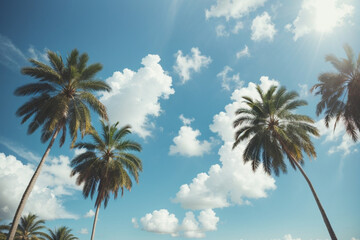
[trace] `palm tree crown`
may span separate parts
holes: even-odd
[[[344,49],[348,58],[340,59],[333,55],[327,55],[325,60],[331,63],[338,72],[327,72],[320,75],[318,79],[320,83],[314,85],[311,90],[312,91],[317,90],[314,95],[321,95],[321,100],[317,105],[316,114],[318,115],[325,111],[325,124],[328,128],[331,120],[335,118],[334,130],[340,118],[345,124],[347,133],[351,136],[354,141],[357,141],[360,128],[360,54],[356,61],[352,48],[348,45],[344,45]]]
[[[71,165],[73,168],[71,175],[78,174],[77,181],[79,185],[84,183],[83,192],[85,199],[90,195],[92,199],[94,194],[97,191],[97,197],[95,202],[95,206],[99,206],[104,200],[104,207],[106,207],[111,193],[113,193],[116,199],[120,188],[123,195],[124,188],[130,190],[132,186],[132,181],[129,174],[138,182],[139,171],[142,171],[142,161],[128,151],[141,151],[141,145],[133,141],[124,139],[130,132],[130,125],[117,129],[118,123],[110,126],[101,121],[102,127],[102,136],[101,138],[95,130],[90,134],[93,140],[93,143],[80,142],[74,145],[78,148],[84,148],[88,151],[79,155],[72,160]]]
[[[70,134],[74,143],[77,137],[77,132],[80,128],[81,135],[83,136],[91,130],[91,123],[89,106],[103,118],[107,119],[105,106],[93,95],[93,92],[100,91],[110,91],[111,88],[103,81],[93,79],[96,73],[102,69],[102,65],[97,63],[87,66],[87,62],[89,58],[86,53],[79,55],[78,51],[74,49],[67,58],[67,65],[64,64],[62,57],[51,51],[48,51],[48,58],[51,66],[42,63],[33,59],[28,60],[33,64],[33,67],[26,67],[22,69],[22,73],[33,77],[40,80],[38,82],[25,85],[16,89],[14,94],[18,96],[24,96],[33,95],[34,97],[19,108],[16,113],[21,118],[23,123],[32,118],[28,128],[28,134],[32,133],[42,125],[42,134],[41,138],[42,142],[46,142],[51,136],[55,130],[62,129],[63,133],[60,142],[60,146],[65,142],[66,130],[68,124]]]
[[[130,125],[117,129],[118,123],[111,125],[105,123],[101,120],[102,130],[102,136],[101,138],[95,130],[90,134],[93,140],[92,143],[81,142],[76,144],[75,147],[87,149],[85,153],[79,155],[72,160],[71,165],[73,168],[71,175],[78,174],[77,179],[77,184],[83,184],[83,194],[86,199],[90,195],[92,199],[96,191],[97,193],[95,204],[96,209],[92,231],[91,240],[94,240],[95,230],[99,211],[102,201],[105,209],[110,198],[110,194],[114,193],[114,199],[117,198],[119,189],[123,195],[124,188],[131,190],[132,182],[129,174],[138,182],[139,171],[142,171],[142,161],[128,151],[135,151],[140,152],[141,148],[140,144],[130,140],[125,139],[126,135],[131,134]]]
[[[318,129],[311,125],[314,121],[309,116],[292,113],[297,107],[307,105],[306,101],[296,99],[299,95],[295,92],[289,92],[283,87],[277,90],[277,86],[272,86],[265,94],[259,86],[256,87],[257,91],[260,97],[260,101],[252,99],[251,97],[243,97],[245,103],[248,107],[240,108],[235,113],[240,116],[234,122],[234,128],[241,126],[236,132],[233,147],[234,148],[243,140],[250,138],[249,142],[243,154],[243,158],[245,162],[251,161],[254,172],[262,161],[265,172],[269,174],[273,170],[276,175],[279,175],[280,171],[287,172],[287,168],[283,156],[285,152],[289,159],[293,158],[297,161],[303,164],[303,151],[310,157],[316,157],[316,153],[313,145],[310,139],[310,135],[319,136]],[[293,161],[290,161],[291,166],[296,169]]]
[[[256,88],[261,100],[255,100],[250,97],[243,97],[244,102],[248,107],[239,108],[235,113],[240,116],[235,120],[233,124],[235,128],[241,127],[235,133],[234,149],[240,142],[250,138],[244,151],[243,156],[244,162],[251,161],[254,172],[262,162],[265,172],[269,174],[273,170],[276,175],[279,175],[280,171],[285,172],[287,171],[283,156],[285,153],[292,167],[299,170],[307,182],[312,192],[332,240],[337,240],[336,236],[329,221],[312,184],[300,165],[304,163],[302,151],[310,157],[316,157],[315,149],[310,139],[310,135],[319,136],[318,129],[311,125],[314,121],[306,115],[296,114],[292,112],[298,107],[306,105],[306,101],[296,99],[299,95],[295,92],[287,92],[283,86],[279,89],[275,86],[271,86],[268,91],[264,93],[258,84]]]
[[[28,215],[24,216],[22,216],[20,220],[20,224],[18,226],[15,237],[16,240],[45,240],[48,235],[42,231],[42,230],[46,229],[45,225],[45,221],[41,219],[38,219],[38,216],[34,214],[30,213]],[[8,230],[10,229],[10,225],[6,226],[7,225],[1,225],[0,229]]]
[[[63,226],[53,231],[50,228],[49,231],[50,235],[47,238],[47,240],[75,240],[79,239],[72,234],[71,233],[71,229],[70,229],[67,227]]]

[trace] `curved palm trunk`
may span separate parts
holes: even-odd
[[[97,220],[100,207],[100,203],[97,207],[96,212],[94,218],[93,226],[92,230],[91,239],[92,240],[94,239],[95,231]]]
[[[60,127],[58,127],[53,135],[51,140],[41,160],[24,193],[17,209],[8,235],[7,240],[13,240],[21,217],[22,212],[34,186],[40,174],[42,168],[49,153],[58,134],[60,130]]]
[[[312,184],[311,182],[304,171],[299,163],[290,155],[288,156],[291,156],[291,161],[295,164],[302,174],[307,182],[310,188],[315,199],[322,216],[322,217],[327,228],[329,233],[332,240],[337,240],[337,238],[328,219],[324,209],[323,208]]]

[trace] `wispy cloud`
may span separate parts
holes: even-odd
[[[27,52],[24,52],[12,42],[9,38],[5,36],[0,34],[0,64],[4,66],[13,71],[19,71],[19,69],[27,63],[27,59],[30,58],[43,62],[48,63],[47,53],[48,49],[44,47],[43,51],[38,50],[33,46],[29,45],[31,46],[27,49]]]
[[[17,154],[19,156],[31,162],[39,162],[41,157],[39,155],[35,154],[19,144],[19,143],[12,142],[11,140],[0,137],[0,144],[4,145],[6,147],[10,150]]]
[[[250,52],[248,47],[246,44],[245,47],[243,49],[236,53],[237,60],[238,59],[244,57],[248,57],[250,56]]]
[[[14,71],[16,71],[25,63],[27,58],[19,48],[15,46],[11,40],[7,37],[0,34],[0,64],[1,64],[10,69]]]

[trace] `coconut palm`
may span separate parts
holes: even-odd
[[[15,237],[16,240],[45,240],[48,235],[41,230],[46,229],[45,225],[45,221],[41,219],[39,219],[37,215],[30,213],[28,215],[24,216],[21,217],[20,223],[18,226]],[[0,230],[9,230],[11,224],[7,225],[2,225],[0,226]]]
[[[45,142],[51,139],[49,144],[30,182],[25,191],[15,214],[8,239],[13,240],[20,218],[22,211],[40,173],[42,167],[59,132],[62,131],[62,135],[60,139],[60,147],[64,144],[68,128],[72,141],[72,145],[76,140],[79,129],[82,137],[91,130],[91,123],[89,107],[106,120],[107,116],[105,106],[92,94],[97,91],[110,91],[110,87],[104,82],[99,80],[95,80],[94,77],[102,68],[101,64],[97,63],[87,66],[88,56],[85,52],[79,56],[79,52],[75,48],[68,57],[65,66],[62,57],[53,52],[48,51],[48,57],[50,66],[33,59],[28,60],[34,65],[31,67],[26,67],[22,69],[22,73],[40,80],[38,82],[25,85],[15,90],[15,95],[20,96],[33,96],[30,100],[20,107],[16,112],[17,116],[22,117],[22,124],[31,118],[28,128],[28,134],[31,134],[41,126],[42,126],[41,142]]]
[[[327,72],[320,75],[318,79],[320,83],[316,84],[312,87],[311,91],[318,90],[314,93],[317,95],[321,95],[321,100],[317,105],[316,114],[319,115],[323,112],[325,112],[325,124],[328,128],[331,120],[335,118],[334,131],[337,123],[341,120],[344,122],[347,133],[351,136],[354,141],[358,141],[358,136],[360,129],[360,54],[356,61],[352,48],[348,45],[344,45],[344,48],[347,58],[343,59],[339,59],[333,55],[327,55],[325,60],[331,63],[338,72]]]
[[[337,239],[324,210],[310,181],[301,166],[304,162],[303,157],[303,152],[310,157],[316,157],[315,149],[310,139],[310,135],[319,136],[318,130],[312,125],[314,122],[309,116],[293,113],[294,110],[301,106],[307,105],[306,101],[297,99],[298,95],[296,92],[287,92],[284,87],[279,88],[272,86],[267,92],[263,92],[259,85],[256,88],[260,97],[260,101],[246,96],[243,97],[246,107],[239,108],[236,112],[237,117],[233,124],[236,129],[235,138],[233,149],[241,142],[248,139],[243,155],[244,162],[251,162],[253,171],[257,169],[261,163],[265,172],[270,175],[272,171],[278,176],[280,172],[287,173],[287,167],[284,158],[284,154],[289,160],[289,164],[296,170],[298,168],[306,180],[313,194],[327,228],[332,239]]]
[[[80,239],[71,234],[71,229],[67,227],[63,226],[59,228],[52,231],[50,228],[49,231],[50,234],[49,234],[46,239],[49,240],[75,240]]]
[[[83,184],[83,194],[85,198],[91,196],[91,200],[97,191],[97,196],[95,201],[96,213],[95,213],[91,239],[93,240],[99,211],[101,204],[104,203],[105,209],[110,198],[110,194],[114,193],[114,199],[117,198],[119,189],[120,189],[123,196],[124,188],[131,190],[132,184],[132,180],[129,175],[130,175],[138,182],[139,171],[142,171],[142,163],[140,159],[128,151],[134,151],[141,152],[141,145],[124,137],[131,133],[130,126],[125,126],[119,129],[117,127],[118,123],[110,125],[101,120],[102,130],[101,138],[95,130],[90,134],[92,138],[93,142],[78,142],[74,147],[86,149],[86,152],[79,155],[72,160],[71,165],[73,168],[71,175],[78,174],[77,179],[77,184]]]

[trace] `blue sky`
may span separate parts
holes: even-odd
[[[309,94],[309,88],[315,84],[320,73],[333,70],[332,66],[324,61],[325,55],[331,53],[344,58],[343,44],[348,43],[357,55],[360,51],[360,2],[353,0],[297,0],[293,1],[259,0],[206,0],[101,1],[36,1],[0,1],[0,100],[1,104],[0,161],[0,217],[3,223],[9,222],[25,187],[47,145],[40,143],[39,132],[26,136],[27,125],[21,125],[14,111],[27,100],[13,95],[14,89],[33,80],[20,74],[21,67],[27,66],[27,58],[34,58],[46,62],[47,48],[64,56],[75,48],[88,53],[91,62],[101,62],[104,67],[97,77],[109,83],[114,88],[110,94],[99,94],[99,98],[106,104],[111,121],[133,125],[133,139],[142,144],[143,150],[139,155],[145,165],[138,184],[121,198],[110,201],[107,208],[100,211],[95,237],[102,240],[131,239],[183,239],[192,238],[238,240],[321,240],[330,239],[309,188],[300,173],[289,168],[288,174],[271,177],[264,174],[260,168],[255,174],[248,165],[242,163],[241,146],[235,151],[230,150],[233,134],[231,124],[234,112],[239,105],[242,94],[254,96],[254,83],[266,87],[277,84],[297,91],[310,105],[297,110],[314,118],[322,136],[313,140],[318,156],[316,160],[305,159],[305,170],[311,179],[339,239],[351,240],[360,239],[359,145],[352,142],[340,125],[335,132],[322,126],[322,117],[315,116],[315,106],[320,99]],[[82,198],[81,188],[75,185],[75,179],[69,177],[70,169],[68,163],[78,153],[70,149],[68,140],[63,147],[54,146],[46,165],[26,208],[46,219],[50,228],[68,225],[81,240],[90,238],[92,223],[93,200]],[[92,120],[95,126],[99,126],[95,115]]]

